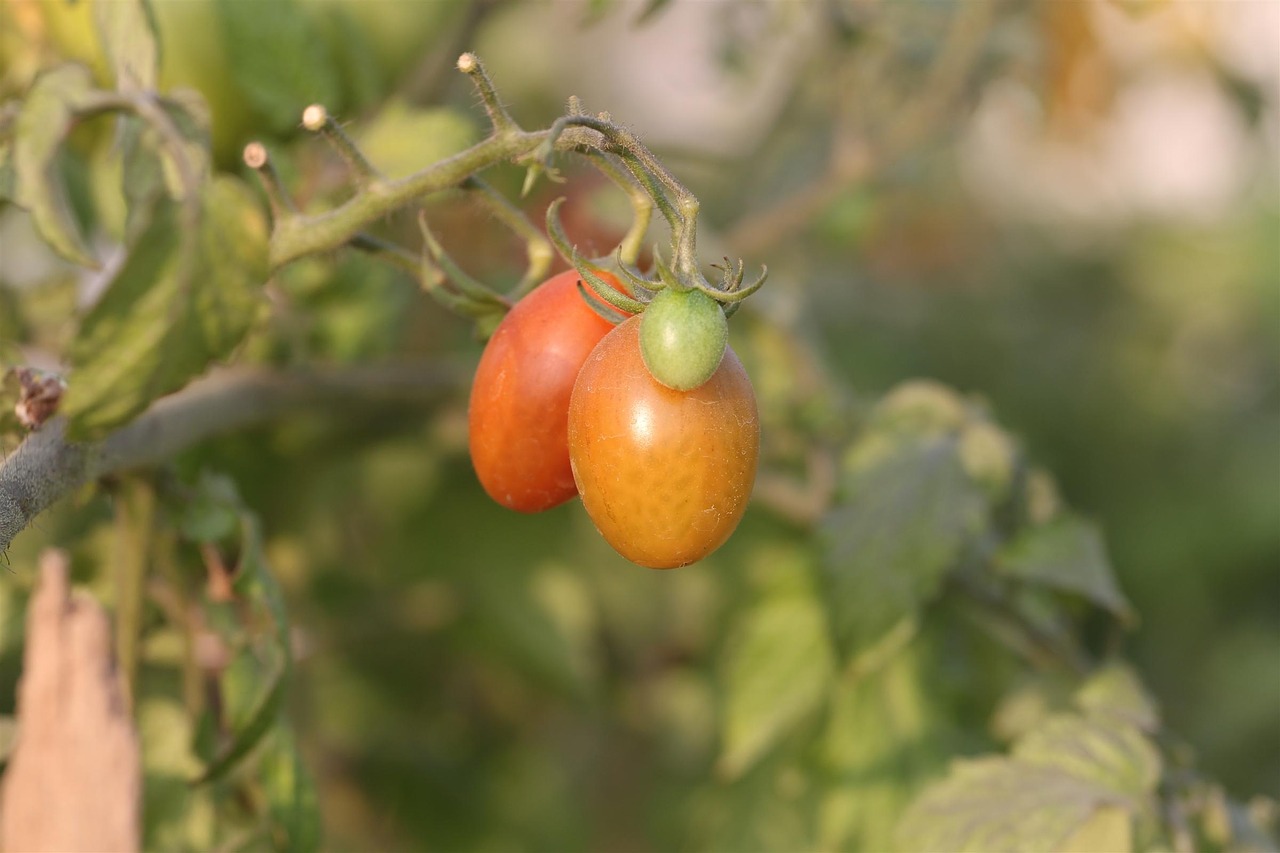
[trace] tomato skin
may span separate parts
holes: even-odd
[[[536,288],[507,313],[487,343],[475,373],[468,410],[470,456],[479,480],[490,497],[507,508],[526,513],[541,512],[573,498],[577,492],[569,461],[567,422],[570,395],[579,370],[594,347],[614,327],[590,308],[577,290],[578,272],[570,270],[552,277]],[[606,280],[622,289],[610,275]]]
[[[737,355],[728,347],[718,368],[708,381],[692,391],[683,392],[664,387],[649,374],[639,350],[639,316],[622,322],[592,351],[575,384],[569,410],[570,457],[583,505],[603,537],[623,556],[640,565],[655,569],[678,568],[706,557],[726,541],[742,518],[754,484],[759,452],[759,418],[754,391]]]

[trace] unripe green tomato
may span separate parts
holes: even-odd
[[[718,368],[725,352],[728,339],[727,321],[721,306],[710,297],[697,290],[678,291],[666,289],[659,292],[644,310],[639,329],[640,349],[645,365],[653,377],[664,386],[680,391],[688,391],[702,386]]]

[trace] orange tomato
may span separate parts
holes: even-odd
[[[621,555],[642,566],[664,569],[688,565],[709,555],[727,540],[743,516],[754,484],[759,452],[759,422],[755,396],[749,378],[732,348],[726,349],[719,367],[705,383],[690,391],[676,391],[655,381],[646,367],[639,348],[639,316],[622,322],[597,345],[578,374],[569,407],[569,447],[573,473],[586,510],[602,535]]]

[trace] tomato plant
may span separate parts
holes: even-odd
[[[1275,803],[1237,799],[1194,767],[1184,735],[1204,741],[1232,787],[1278,789],[1273,674],[1278,621],[1259,589],[1275,563],[1272,329],[1260,282],[1274,257],[1275,203],[1255,186],[1271,158],[1252,155],[1229,175],[1246,209],[1175,193],[1125,195],[1161,177],[1101,182],[1102,196],[1054,179],[1061,157],[1115,179],[1144,152],[1131,107],[1187,93],[1236,147],[1262,152],[1278,116],[1249,48],[1234,37],[1137,65],[1108,32],[1166,41],[1237,23],[1059,3],[841,4],[760,30],[676,4],[592,0],[589,18],[643,11],[647,35],[495,2],[406,4],[371,23],[364,0],[0,2],[0,564],[0,732],[22,732],[0,760],[0,849],[332,849],[981,850],[1274,850]],[[575,510],[496,518],[452,441],[465,377],[453,356],[481,357],[423,304],[430,298],[490,339],[472,397],[472,457],[488,492],[515,510],[546,509],[582,489],[588,514],[617,550],[648,567],[714,562],[715,569],[650,575],[604,553]],[[540,108],[581,87],[595,98],[527,129],[512,117],[476,54],[456,58],[474,93],[450,82],[445,43],[483,43]],[[598,63],[537,60],[623,54],[675,37],[689,86],[666,87],[667,55],[582,83]],[[698,177],[702,201],[609,108],[640,108]],[[734,355],[725,325],[765,280],[764,260],[776,264],[783,290],[755,304]],[[778,85],[746,93],[727,56],[777,71]],[[1061,485],[1034,461],[1039,446],[1073,470]],[[1153,663],[1166,711],[1125,659]],[[993,404],[1038,430],[1024,440],[998,423]],[[904,377],[915,370],[963,379],[968,391]],[[49,767],[114,785],[49,784]],[[1030,96],[1051,120],[1027,124],[1018,104]],[[555,249],[577,271],[552,280]]]
[[[625,558],[649,568],[677,568],[704,558],[718,548],[736,528],[746,508],[755,478],[759,447],[758,411],[752,385],[736,354],[728,347],[718,368],[707,382],[685,393],[663,386],[650,375],[639,350],[640,317],[625,320],[596,346],[577,377],[569,409],[569,444],[573,473],[586,510],[605,539]]]
[[[484,349],[473,382],[469,406],[469,445],[472,462],[481,484],[494,500],[510,509],[528,513],[544,511],[568,500],[577,494],[569,460],[567,421],[570,396],[580,368],[598,342],[613,328],[587,305],[577,290],[578,272],[571,270],[553,276],[520,301],[501,321]]]

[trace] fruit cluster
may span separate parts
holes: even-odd
[[[589,306],[582,273],[571,270],[552,277],[528,294],[503,318],[486,346],[474,378],[469,407],[469,445],[474,468],[488,495],[517,512],[541,512],[580,495],[585,509],[604,538],[625,558],[656,570],[681,567],[706,557],[726,541],[743,516],[755,479],[759,446],[759,423],[755,395],[745,369],[723,337],[724,313],[719,304],[695,290],[662,289],[641,316],[629,316],[614,325]],[[689,388],[687,363],[706,358],[706,348],[719,349],[701,382]],[[598,269],[588,273],[592,287],[602,283],[623,295],[629,292],[615,275]],[[662,352],[662,362],[644,357],[649,349]],[[708,324],[707,306],[720,318]]]

